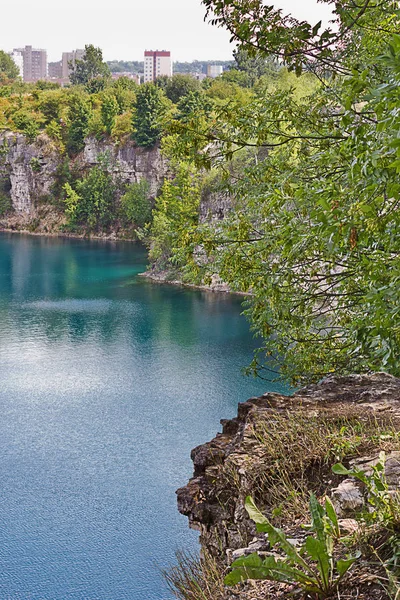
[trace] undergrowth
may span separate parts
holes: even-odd
[[[399,448],[400,435],[398,427],[391,417],[384,415],[375,415],[344,407],[333,411],[326,409],[307,414],[304,409],[294,411],[270,414],[268,419],[258,417],[251,423],[249,434],[257,443],[255,454],[258,459],[249,461],[246,476],[248,492],[254,497],[255,501],[265,507],[273,508],[273,516],[280,521],[292,518],[306,518],[310,491],[321,496],[337,477],[331,473],[331,466],[338,461],[347,462],[352,459],[366,454],[377,448],[384,451],[391,451]]]
[[[185,552],[178,552],[176,556],[177,558],[177,563],[172,569],[163,572],[164,577],[171,592],[180,600],[224,600],[224,581],[223,570],[216,560],[210,555],[206,553],[200,558]]]

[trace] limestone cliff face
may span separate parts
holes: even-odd
[[[155,197],[168,171],[168,166],[166,160],[162,157],[159,147],[147,148],[136,147],[133,142],[129,141],[122,145],[116,145],[109,141],[100,141],[93,137],[89,137],[86,141],[84,150],[79,159],[80,164],[84,169],[98,164],[100,155],[106,155],[110,163],[110,169],[115,179],[125,184],[137,182],[144,178],[150,183],[150,195]]]
[[[39,136],[35,142],[30,142],[21,134],[7,132],[0,134],[0,175],[3,189],[9,191],[13,208],[18,213],[30,214],[41,197],[50,195],[57,168],[60,163],[61,157],[51,141],[44,135]]]
[[[222,431],[211,441],[194,449],[191,455],[194,465],[194,475],[187,485],[177,491],[179,511],[188,517],[190,527],[199,531],[202,547],[216,557],[230,563],[233,558],[265,548],[265,539],[255,537],[255,529],[244,508],[244,501],[247,494],[253,495],[255,481],[251,481],[254,471],[263,472],[268,478],[268,463],[264,446],[255,433],[254,423],[261,421],[265,424],[265,431],[282,415],[301,410],[304,419],[310,418],[317,419],[318,426],[320,415],[333,419],[351,410],[356,423],[370,415],[373,421],[383,415],[398,425],[400,413],[400,380],[384,373],[370,375],[355,375],[344,377],[330,377],[319,384],[306,387],[289,397],[274,393],[268,393],[238,405],[238,416],[231,420],[221,420]],[[338,514],[346,517],[346,505],[340,506],[342,497],[348,497],[348,489],[331,488],[338,483],[329,471],[326,478],[328,487],[321,487],[339,503]],[[387,467],[394,461],[396,468],[387,477],[388,482],[395,478],[394,487],[400,487],[400,452],[393,452],[388,455]],[[367,458],[358,456],[357,464],[375,459],[381,449],[376,447]],[[353,496],[357,499],[358,490],[353,490]]]
[[[219,222],[223,221],[232,209],[232,198],[227,192],[221,191],[215,191],[205,190],[202,195],[200,205],[200,213],[199,217],[200,223],[209,223],[218,226]]]
[[[10,195],[14,211],[23,217],[33,213],[41,199],[50,196],[57,176],[57,170],[63,159],[56,147],[44,133],[31,143],[24,135],[10,132],[0,133],[0,179],[3,187]],[[135,147],[133,142],[129,141],[122,145],[117,145],[108,140],[100,141],[90,136],[86,141],[84,151],[73,160],[74,167],[83,172],[98,163],[101,155],[106,154],[109,161],[109,167],[116,181],[127,184],[139,181],[143,178],[147,179],[150,185],[150,194],[155,197],[167,172],[167,163],[162,157],[158,147],[148,149]]]

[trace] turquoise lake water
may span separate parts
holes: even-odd
[[[254,344],[238,298],[157,284],[135,277],[146,268],[146,251],[133,244],[32,237],[2,233],[0,241],[0,600],[170,600],[159,570],[174,562],[174,551],[180,548],[197,549],[197,533],[189,530],[186,519],[177,513],[175,489],[185,484],[191,474],[190,449],[210,439],[220,428],[218,420],[235,416],[238,402],[266,391],[266,383],[241,376],[241,368],[251,360]]]

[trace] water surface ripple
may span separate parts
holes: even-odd
[[[176,512],[175,489],[186,482],[191,473],[190,449],[214,436],[219,427],[219,418],[234,416],[237,402],[264,391],[265,384],[243,377],[239,369],[250,360],[254,344],[237,298],[152,284],[135,276],[145,268],[145,250],[132,244],[30,237],[2,233],[0,237],[0,596],[1,600],[165,600],[170,598],[158,570],[173,562],[175,550],[182,547],[197,549],[197,534],[187,529],[187,520]]]

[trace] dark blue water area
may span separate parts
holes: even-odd
[[[220,428],[218,420],[234,416],[238,402],[266,391],[266,383],[243,377],[240,369],[251,360],[254,343],[237,297],[153,284],[136,275],[145,269],[146,257],[144,249],[134,244],[32,237],[2,233],[0,237],[0,600],[166,600],[171,598],[159,570],[173,563],[176,549],[198,550],[198,537],[176,509],[175,489],[185,484],[192,472],[190,449],[210,439]]]

